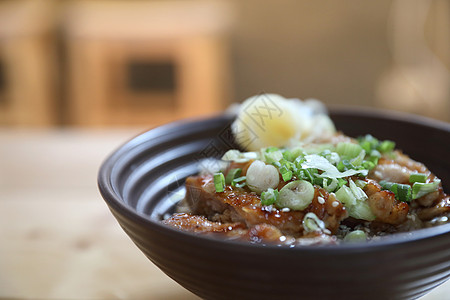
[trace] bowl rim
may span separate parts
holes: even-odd
[[[311,245],[290,247],[273,244],[267,244],[251,243],[247,241],[234,240],[212,235],[194,233],[177,229],[151,219],[147,215],[140,213],[124,203],[120,196],[116,192],[111,181],[111,174],[116,161],[130,150],[153,135],[194,123],[204,126],[209,123],[214,123],[219,120],[232,121],[233,115],[227,114],[220,114],[204,118],[192,118],[180,120],[159,126],[137,135],[116,148],[102,163],[98,172],[97,183],[101,195],[111,210],[115,210],[127,218],[150,230],[156,231],[181,241],[192,242],[196,240],[211,247],[220,247],[220,249],[233,249],[243,251],[278,251],[310,253],[319,253],[332,251],[336,253],[356,253],[379,250],[416,242],[429,238],[436,238],[446,235],[450,235],[450,223],[428,228],[419,229],[408,232],[396,233],[384,236],[379,239],[367,242],[355,243],[343,243],[336,245]],[[345,114],[374,117],[414,124],[450,132],[450,123],[408,113],[363,107],[338,105],[329,107],[331,114]]]

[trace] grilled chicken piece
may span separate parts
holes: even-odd
[[[380,158],[376,167],[369,172],[368,178],[374,179],[378,181],[383,180],[398,183],[405,184],[409,183],[409,177],[411,173],[420,173],[427,174],[430,178],[431,172],[423,164],[413,160],[408,156],[404,154],[399,151],[395,151],[395,159],[390,159],[386,157]]]
[[[254,193],[229,186],[226,187],[224,192],[216,194],[212,175],[205,175],[203,176],[195,176],[187,178],[186,183],[187,192],[186,197],[187,202],[193,213],[207,216],[211,220],[225,223],[230,222],[240,222],[245,223],[247,227],[251,227],[261,224],[269,224],[279,229],[283,234],[298,237],[303,234],[303,227],[302,222],[305,214],[309,212],[313,212],[324,221],[327,228],[330,232],[335,233],[339,226],[340,221],[347,217],[347,213],[343,205],[337,201],[324,190],[317,189],[312,203],[303,211],[287,211],[261,205],[260,197]],[[319,201],[318,196],[323,197],[323,201]]]
[[[275,227],[267,224],[260,224],[247,229],[245,224],[241,223],[222,223],[209,221],[205,216],[194,215],[183,213],[176,213],[167,219],[162,221],[165,224],[186,231],[198,233],[222,233],[231,238],[241,238],[241,239],[259,243],[264,242],[282,242],[288,239]]]
[[[368,202],[371,210],[375,215],[377,217],[376,221],[394,225],[398,225],[406,221],[409,209],[409,205],[404,202],[400,202],[395,199],[395,194],[389,191],[385,190],[382,191],[380,186],[374,181],[370,180],[366,186],[365,186],[364,190],[368,197]]]
[[[402,223],[406,220],[409,209],[408,204],[404,202],[400,202],[395,199],[395,193],[386,190],[375,193],[368,198],[368,202],[371,209],[377,218],[377,220],[388,224],[397,225]]]
[[[223,223],[210,221],[204,216],[193,215],[184,213],[177,213],[162,222],[165,224],[186,231],[198,233],[219,233],[231,239],[238,239],[255,243],[271,243],[291,245],[309,245],[332,244],[336,244],[337,238],[321,233],[307,233],[304,237],[297,239],[293,237],[283,235],[280,230],[272,225],[266,224],[259,224],[246,229],[244,223]]]
[[[385,157],[380,159],[378,165],[369,173],[368,178],[374,179],[378,181],[383,180],[404,184],[409,184],[409,176],[413,173],[421,173],[427,175],[427,182],[432,182],[439,178],[429,171],[426,166],[412,159],[399,151],[396,151],[395,159],[389,159]],[[371,208],[377,216],[379,220],[391,224],[400,224],[404,217],[408,212],[404,204],[400,203],[395,203],[395,201],[390,199],[393,195],[383,194],[379,194],[371,199],[370,195],[379,191],[378,189],[379,185],[372,181],[372,185],[368,185],[366,189],[366,193],[369,197]],[[447,195],[443,192],[442,187],[437,191],[433,192],[411,201],[412,206],[417,215],[422,221],[426,221],[438,216],[448,213],[450,210],[450,204]]]
[[[193,215],[184,213],[176,213],[169,218],[163,221],[163,223],[179,229],[188,231],[193,232],[223,232],[223,233],[238,229],[244,229],[245,225],[241,223],[223,223],[209,221],[206,217],[197,215]]]
[[[369,177],[378,181],[384,180],[386,181],[404,184],[409,182],[409,178],[412,171],[398,164],[388,162],[390,163],[382,163],[378,164],[375,168],[370,171]]]
[[[427,167],[423,164],[412,159],[407,155],[402,153],[402,152],[398,150],[396,151],[395,152],[395,162],[400,165],[400,166],[405,167],[410,170],[419,173],[431,174]]]
[[[282,242],[286,240],[286,236],[285,238],[282,233],[275,227],[271,225],[265,224],[258,224],[248,229],[248,230],[243,237],[244,238],[249,241],[257,243],[266,242]]]
[[[424,221],[434,219],[432,218],[436,217],[450,213],[450,196],[444,196],[446,197],[441,197],[441,199],[437,204],[432,207],[418,209],[417,213],[419,218]]]

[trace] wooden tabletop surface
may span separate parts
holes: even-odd
[[[148,260],[129,239],[112,216],[97,190],[96,179],[98,169],[103,159],[114,149],[128,139],[141,132],[143,128],[91,130],[85,129],[58,129],[46,130],[24,129],[0,129],[0,299],[166,299],[200,299],[170,279]],[[450,282],[447,282],[421,299],[426,300],[437,300],[446,299],[450,293]]]

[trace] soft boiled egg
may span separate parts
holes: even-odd
[[[317,139],[321,139],[329,137],[335,133],[335,127],[333,123],[326,113],[326,108],[320,101],[312,99],[303,101],[296,99],[288,99],[276,94],[261,94],[249,98],[242,103],[238,109],[237,117],[232,126],[232,131],[239,145],[249,151],[256,151],[262,148],[274,146],[279,147],[289,146],[301,142],[312,142]]]

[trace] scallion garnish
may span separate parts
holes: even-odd
[[[309,168],[305,168],[307,169],[302,169],[300,170],[301,174],[301,178],[310,182],[313,183],[315,179],[315,175],[319,174],[317,169]]]
[[[242,171],[242,169],[238,168],[232,168],[234,169],[230,169],[227,174],[225,179],[225,183],[228,185],[230,185],[235,178],[239,177]]]
[[[308,212],[304,217],[302,223],[303,227],[306,232],[318,232],[323,231],[327,228],[325,224],[322,220],[317,217],[317,215],[312,212]]]
[[[266,192],[262,192],[261,195],[261,204],[266,206],[274,204],[277,200],[279,195],[279,191],[276,189],[269,188]]]
[[[338,178],[337,181],[338,179],[338,187],[336,188],[340,188],[348,183],[348,181],[342,178]]]
[[[219,172],[221,173],[215,173],[214,176],[214,183],[216,192],[223,192],[225,187],[225,178],[223,174],[223,173]]]
[[[412,199],[412,195],[411,186],[406,184],[395,183],[391,182],[384,181],[380,181],[379,183],[383,189],[388,190],[394,193],[397,200],[404,202],[408,202]]]
[[[354,166],[357,167],[361,166],[366,155],[366,154],[365,150],[361,150],[361,151],[355,158],[351,159],[350,163]]]
[[[343,172],[348,170],[356,168],[348,160],[344,159],[338,163],[337,168],[340,172]]]
[[[347,159],[352,159],[358,156],[361,152],[363,150],[359,144],[350,143],[346,142],[342,142],[337,144],[336,148],[336,152],[342,157],[346,158]]]
[[[291,170],[289,170],[289,169],[286,165],[282,165],[280,169],[279,169],[283,179],[286,182],[292,179],[293,174]]]
[[[239,188],[244,187],[246,184],[245,179],[246,181],[246,176],[243,176],[236,178],[231,181],[231,185]]]
[[[302,210],[310,205],[314,197],[315,190],[313,186],[310,182],[302,180],[296,180],[298,181],[293,181],[287,184],[280,190],[278,199],[274,204],[279,208],[288,208],[292,210]]]
[[[282,151],[275,147],[273,147],[266,149],[266,150],[263,154],[265,161],[266,162],[270,164],[277,162],[278,162],[283,159],[283,155]],[[270,150],[270,151],[267,150],[271,149]]]
[[[365,241],[367,240],[367,236],[365,232],[361,230],[355,230],[350,232],[345,236],[344,241],[347,242],[358,242]]]
[[[362,162],[362,167],[365,169],[369,170],[373,169],[376,165],[376,163],[371,162],[373,161],[366,161],[368,160]]]
[[[366,181],[362,180],[356,180],[355,182],[356,186],[357,186],[362,189],[368,184]]]
[[[381,152],[382,153],[390,152],[390,151],[394,150],[395,146],[395,142],[387,140],[385,140],[378,145],[377,150]]]
[[[382,153],[387,153],[393,151],[395,148],[395,144],[394,142],[389,140],[381,141],[381,142],[377,139],[370,135],[365,135],[367,136],[359,137],[358,140],[359,144],[365,151],[371,155],[371,150],[376,150]]]
[[[274,152],[279,150],[279,148],[275,147],[269,147],[265,149],[265,152],[268,153]]]
[[[396,183],[386,181],[382,180],[380,181],[379,182],[380,186],[384,189],[386,190],[390,190],[392,186],[396,185]]]
[[[412,173],[411,175],[410,173],[409,182],[412,183],[417,183],[415,182],[421,183],[425,183],[427,179],[428,176],[426,174],[416,173]]]
[[[289,150],[285,150],[283,153],[283,158],[288,161],[292,161],[291,162],[295,160],[297,158],[293,155],[295,154]]]
[[[366,135],[358,138],[359,143],[362,148],[367,152],[365,153],[370,153],[371,150],[376,149],[379,143],[378,139],[369,134]]]
[[[376,217],[371,210],[366,200],[368,196],[352,181],[350,181],[350,187],[343,185],[335,194],[337,199],[345,206],[348,211],[350,216],[354,218],[359,219],[370,221],[373,221]]]
[[[412,191],[412,199],[417,199],[428,194],[436,191],[439,189],[439,185],[441,181],[437,178],[434,182],[428,183],[423,183],[417,182],[413,184]]]
[[[400,201],[405,202],[410,202],[412,197],[411,186],[404,184],[398,184],[397,191],[397,196]]]

